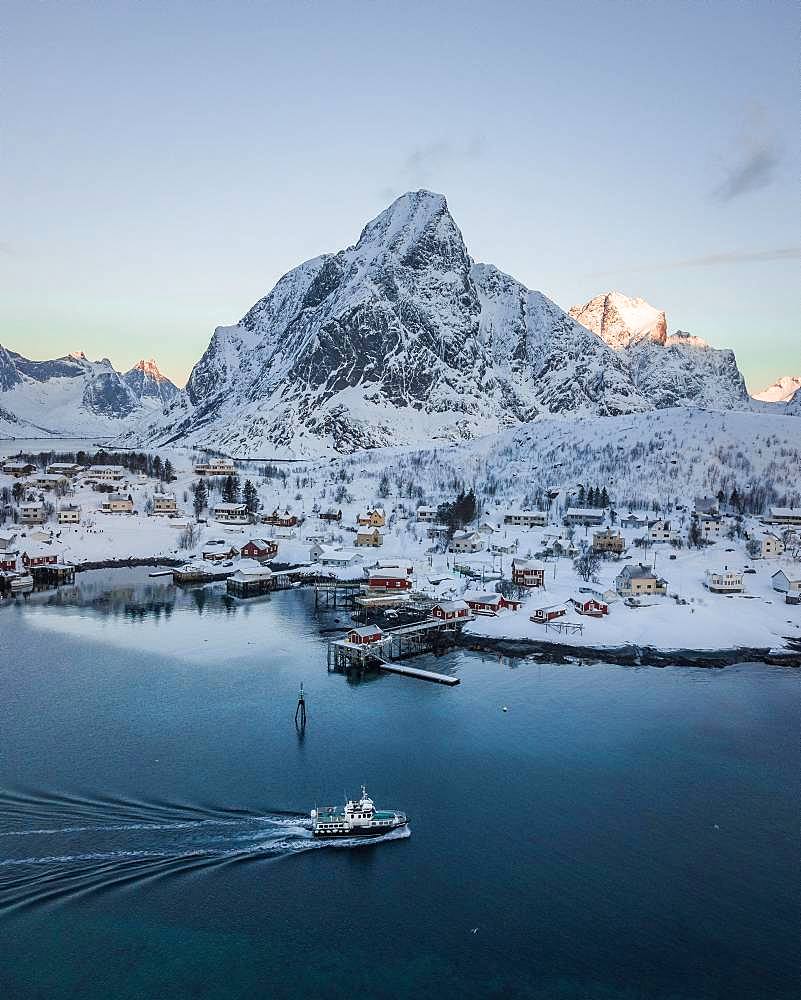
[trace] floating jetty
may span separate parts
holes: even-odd
[[[379,669],[385,672],[393,673],[418,679],[444,684],[450,686],[458,685],[460,682],[460,678],[456,676],[442,674],[397,663],[390,663],[383,660],[379,665]]]

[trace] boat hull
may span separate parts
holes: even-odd
[[[313,831],[313,836],[317,839],[373,839],[406,827],[409,823],[402,823],[394,826],[371,829],[351,830],[333,832],[317,831]]]

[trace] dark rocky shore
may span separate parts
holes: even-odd
[[[537,658],[559,663],[578,659],[590,662],[603,662],[634,666],[688,666],[718,668],[749,662],[757,662],[772,665],[801,667],[801,648],[779,650],[766,647],[739,647],[715,650],[681,649],[665,650],[654,647],[629,644],[612,647],[598,647],[525,639],[500,638],[461,634],[457,644],[472,650],[496,652],[505,656]]]

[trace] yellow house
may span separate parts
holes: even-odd
[[[376,526],[371,529],[359,531],[357,534],[355,543],[357,547],[380,547],[383,543],[383,534]]]
[[[361,526],[380,527],[385,527],[385,512],[383,508],[368,509],[365,513],[357,514],[357,525]]]

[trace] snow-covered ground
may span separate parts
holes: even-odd
[[[376,450],[331,461],[274,464],[238,463],[240,485],[248,478],[257,486],[262,513],[288,508],[305,520],[289,532],[262,524],[238,527],[217,524],[207,511],[190,550],[178,546],[182,531],[165,518],[143,513],[159,484],[155,480],[129,474],[122,489],[133,497],[137,515],[100,513],[103,495],[79,478],[67,500],[81,505],[81,525],[46,525],[61,559],[76,563],[151,557],[187,560],[199,556],[206,541],[222,537],[238,548],[251,537],[273,537],[279,542],[278,564],[311,563],[310,549],[315,540],[354,549],[357,513],[375,505],[386,509],[383,546],[360,549],[356,566],[326,571],[353,578],[380,559],[411,558],[416,590],[434,597],[460,596],[466,589],[494,589],[500,579],[510,580],[512,556],[539,558],[564,531],[561,521],[570,490],[580,483],[607,488],[619,522],[633,505],[643,514],[669,516],[674,534],[686,544],[694,496],[773,486],[765,502],[797,506],[801,497],[801,420],[781,416],[682,410],[598,420],[548,421],[452,448]],[[569,612],[566,619],[585,625],[581,643],[591,646],[646,645],[662,648],[716,649],[737,646],[781,646],[785,636],[801,636],[801,608],[786,605],[771,587],[770,575],[782,566],[796,577],[801,571],[795,544],[781,559],[750,560],[746,552],[746,536],[763,530],[757,516],[728,521],[720,540],[700,550],[666,544],[634,547],[642,528],[622,528],[628,551],[621,561],[604,561],[597,574],[602,590],[610,586],[624,563],[645,562],[667,579],[669,596],[635,609],[614,602],[610,615],[598,621]],[[572,558],[546,556],[546,589],[527,594],[521,611],[473,621],[470,632],[497,637],[541,639],[577,644],[576,636],[558,634],[528,620],[534,606],[561,602],[586,585],[574,572]],[[486,524],[483,550],[469,555],[449,553],[415,517],[417,505],[452,500],[462,487],[475,487],[480,509],[474,528]],[[194,524],[191,485],[197,481],[192,469],[199,456],[186,450],[161,450],[160,457],[172,460],[177,478],[169,486],[183,518]],[[730,597],[710,593],[703,585],[706,568],[755,568],[756,573],[745,575],[746,595]],[[550,524],[542,529],[503,526],[504,512],[531,506],[546,488],[558,494],[546,505]],[[16,530],[18,547],[34,543],[31,530],[7,521],[0,531]],[[324,523],[317,515],[330,509],[343,511],[341,524]],[[592,529],[575,528],[574,542],[592,541]],[[0,491],[15,481],[0,473]],[[512,551],[491,553],[491,545]],[[222,498],[214,491],[211,506]]]

